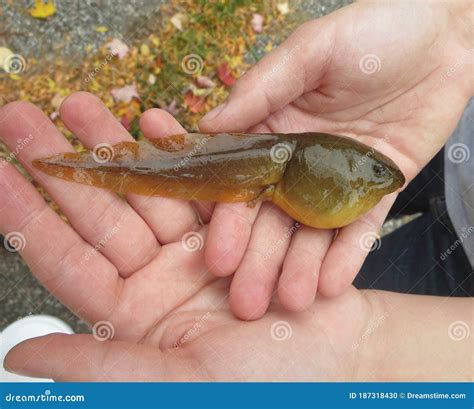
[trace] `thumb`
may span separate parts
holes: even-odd
[[[233,88],[227,101],[204,116],[199,124],[200,130],[204,132],[222,132],[243,131],[266,120],[270,115],[284,107],[305,93],[318,87],[330,57],[334,41],[334,31],[333,25],[327,23],[326,17],[303,24],[289,38],[252,68],[239,80]]]
[[[169,381],[200,380],[197,361],[188,357],[188,352],[183,349],[174,349],[167,352],[162,352],[156,347],[119,341],[98,341],[90,334],[70,335],[57,333],[39,337],[27,340],[17,345],[9,351],[4,360],[4,366],[7,371],[31,377],[51,378],[56,381],[160,381]]]

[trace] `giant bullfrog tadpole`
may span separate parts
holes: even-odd
[[[133,193],[143,195],[154,195],[189,200],[201,200],[223,202],[247,202],[250,206],[261,200],[270,200],[299,222],[317,228],[337,228],[351,223],[378,203],[383,196],[395,191],[404,185],[405,177],[393,161],[376,150],[347,137],[318,133],[282,134],[249,134],[229,133],[207,134],[190,133],[149,141],[123,142],[113,146],[105,144],[98,145],[93,151],[60,154],[50,158],[38,159],[33,162],[34,166],[46,173],[67,180],[108,189],[120,193]]]

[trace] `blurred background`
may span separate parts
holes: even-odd
[[[122,0],[108,1],[38,0],[32,1],[0,0],[0,106],[18,99],[28,100],[44,110],[79,151],[84,148],[65,128],[58,116],[57,110],[63,99],[72,92],[82,90],[97,94],[135,138],[141,138],[137,120],[144,110],[155,107],[168,110],[189,130],[195,130],[198,120],[208,111],[225,99],[236,80],[255,63],[279,44],[302,22],[325,15],[347,4],[350,0],[270,0],[260,1],[238,0]],[[17,252],[0,236],[0,331],[14,320],[34,314],[48,314],[61,318],[77,332],[89,332],[87,325],[76,318],[37,282]],[[0,155],[14,162],[14,156],[0,143]],[[46,194],[37,187],[52,207],[59,210]]]

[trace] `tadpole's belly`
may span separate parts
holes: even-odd
[[[258,200],[271,200],[296,220],[313,227],[332,228],[348,224],[375,205],[385,195],[402,186],[404,182],[403,175],[393,162],[378,152],[349,138],[324,134],[308,133],[304,134],[193,134],[179,135],[150,142],[126,142],[111,146],[105,146],[91,152],[67,153],[53,157],[34,161],[34,166],[51,175],[75,182],[106,188],[115,192],[148,195],[157,195],[188,200],[202,200],[222,202],[254,202]]]

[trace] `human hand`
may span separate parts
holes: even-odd
[[[7,161],[0,160],[0,230],[12,239],[38,279],[61,301],[93,327],[93,335],[49,335],[24,342],[13,349],[6,358],[5,366],[15,372],[61,380],[303,380],[346,378],[356,376],[351,345],[353,338],[359,336],[369,316],[366,299],[354,289],[334,300],[320,300],[311,311],[300,314],[285,313],[277,306],[260,322],[244,323],[232,315],[227,304],[228,279],[216,279],[206,270],[202,249],[185,246],[182,240],[183,234],[195,229],[205,238],[207,227],[198,226],[195,214],[189,203],[161,198],[129,195],[123,200],[113,193],[92,187],[67,182],[41,173],[31,166],[33,159],[72,150],[71,146],[46,116],[37,108],[27,102],[15,102],[0,109],[0,139],[7,144],[27,170],[50,194],[68,218],[70,224],[66,224],[46,203],[34,187]],[[64,123],[88,147],[130,139],[128,133],[97,98],[87,93],[76,93],[65,100],[60,111]],[[152,138],[183,131],[167,112],[152,109],[144,115],[141,122],[144,133]]]
[[[143,382],[174,381],[323,381],[363,380],[370,376],[371,361],[362,361],[366,351],[366,345],[356,349],[354,340],[360,339],[370,316],[367,300],[360,292],[352,288],[343,296],[324,300],[320,299],[307,311],[299,313],[288,313],[277,307],[271,309],[262,319],[247,323],[236,318],[227,307],[207,310],[213,303],[218,303],[228,293],[228,287],[216,282],[197,292],[192,299],[155,326],[146,338],[139,340],[128,340],[129,332],[134,332],[131,325],[122,332],[116,333],[113,340],[86,334],[71,335],[61,334],[52,334],[28,340],[14,347],[6,356],[4,365],[7,370],[30,377],[50,378],[59,381],[100,382],[109,381],[139,381]],[[111,327],[103,325],[104,334]]]
[[[304,24],[279,47],[263,59],[236,83],[227,102],[203,118],[200,127],[203,132],[249,131],[254,132],[293,132],[316,131],[347,135],[375,148],[393,159],[409,182],[442,147],[453,130],[474,88],[471,75],[472,59],[472,44],[469,2],[362,2],[353,4],[327,16]],[[293,228],[294,221],[275,206],[265,202],[251,209],[244,204],[217,204],[212,217],[205,249],[206,260],[211,272],[218,276],[228,276],[235,272],[230,291],[230,302],[233,310],[240,318],[253,319],[263,316],[276,286],[280,300],[287,309],[298,311],[310,307],[317,291],[326,296],[336,296],[348,287],[359,270],[396,196],[392,194],[360,219],[338,231],[313,229],[308,227]]]
[[[252,380],[404,380],[419,376],[421,380],[469,380],[471,365],[468,359],[470,343],[456,332],[454,340],[446,336],[446,329],[454,323],[471,323],[471,300],[402,295],[371,291],[361,292],[351,288],[337,298],[320,297],[309,310],[298,314],[286,312],[275,303],[260,321],[242,322],[232,315],[226,302],[230,279],[216,279],[205,268],[203,250],[182,241],[182,233],[196,227],[204,238],[208,227],[199,227],[189,203],[159,198],[128,195],[124,201],[114,194],[93,187],[71,183],[36,172],[31,163],[33,159],[73,149],[50,120],[31,104],[17,101],[0,109],[0,136],[39,183],[46,188],[68,217],[70,225],[65,223],[46,204],[37,191],[12,165],[0,159],[0,231],[7,234],[42,284],[74,312],[93,326],[93,335],[75,335],[53,334],[25,341],[12,349],[5,358],[4,366],[15,373],[66,381]],[[88,146],[130,139],[129,135],[97,98],[87,93],[77,93],[68,98],[61,108],[62,121]],[[150,110],[142,117],[141,126],[147,136],[156,137],[183,131],[170,115],[160,110]],[[455,372],[446,371],[446,367],[456,368]]]

